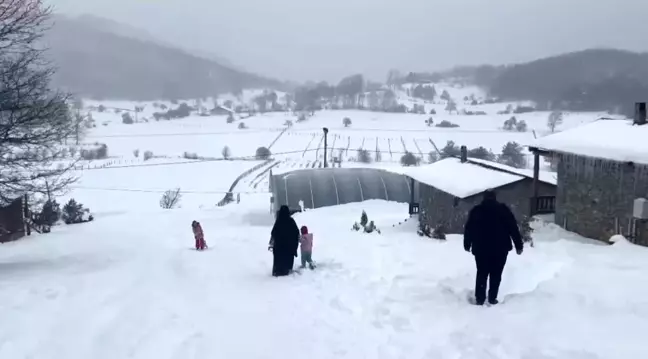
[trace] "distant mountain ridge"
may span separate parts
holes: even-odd
[[[58,69],[53,79],[53,85],[80,95],[100,99],[119,99],[142,100],[193,98],[211,96],[225,92],[237,92],[244,88],[265,87],[280,89],[284,86],[282,82],[257,75],[240,71],[224,65],[213,59],[199,56],[169,45],[163,44],[145,31],[110,20],[88,15],[74,18],[57,15],[53,26],[47,33],[44,40],[49,49],[47,55]]]
[[[589,49],[549,57],[519,64],[495,66],[491,65],[473,66],[462,66],[446,71],[429,74],[410,74],[410,76],[426,79],[431,78],[436,80],[452,78],[477,85],[486,89],[490,95],[506,100],[531,100],[539,104],[540,108],[553,109],[620,112],[627,115],[632,114],[632,103],[639,101],[648,101],[648,54],[616,49]]]
[[[141,28],[113,20],[90,14],[83,14],[73,19],[86,25],[105,32],[113,33],[113,34],[138,40],[151,42],[166,47],[176,48],[205,59],[213,60],[224,66],[240,71],[245,71],[233,64],[227,59],[210,51],[199,49],[186,48],[163,40],[151,34],[147,31]]]

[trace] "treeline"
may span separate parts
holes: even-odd
[[[333,85],[326,82],[311,83],[298,87],[294,93],[294,110],[299,111],[314,111],[326,108],[333,109],[351,109],[351,108],[393,112],[407,112],[407,107],[397,104],[395,92],[387,86],[369,81],[365,81],[364,76],[360,74],[355,74],[342,79],[337,85]]]

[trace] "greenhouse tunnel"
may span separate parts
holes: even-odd
[[[273,210],[278,210],[281,205],[287,205],[292,210],[300,210],[299,202],[303,201],[304,208],[311,209],[363,201],[373,199],[379,199],[404,203],[409,203],[412,198],[412,181],[404,175],[380,169],[366,168],[318,168],[314,169],[300,169],[271,176],[270,187],[273,197]]]

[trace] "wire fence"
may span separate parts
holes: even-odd
[[[267,128],[243,129],[234,131],[194,132],[187,132],[132,134],[96,135],[89,135],[85,137],[89,139],[112,138],[145,138],[152,137],[203,136],[226,135],[243,135],[253,133],[269,133],[287,131],[287,135],[303,135],[322,134],[322,128],[307,128],[293,129],[289,127],[271,127]],[[381,132],[408,133],[412,132],[433,134],[444,133],[496,133],[527,134],[532,135],[532,131],[526,132],[516,132],[506,131],[502,129],[468,129],[454,128],[434,127],[434,129],[417,129],[389,128],[353,127],[328,127],[330,135],[334,135],[333,131],[350,132]]]
[[[156,156],[151,159],[175,159],[176,161],[163,162],[157,163],[149,163],[142,159],[111,159],[100,162],[93,161],[89,163],[75,165],[73,169],[79,171],[117,169],[148,167],[155,167],[188,165],[209,162],[240,161],[264,161],[268,157],[255,155],[238,156],[229,158],[215,157],[199,157],[196,159],[189,159],[181,157],[163,156]],[[400,162],[403,155],[410,154],[418,155],[422,163],[430,162],[430,157],[434,157],[438,158],[439,154],[434,150],[420,153],[405,151],[391,151],[383,149],[370,149],[360,148],[355,150],[351,149],[346,161],[359,162],[363,162],[358,158],[364,156],[362,152],[372,155],[369,162],[373,163],[387,162]],[[295,155],[300,155],[297,157],[304,157],[306,153],[311,153],[315,152],[317,160],[323,158],[323,148],[309,148],[302,150],[295,150],[278,152],[270,154],[270,157],[277,158],[282,156]],[[327,154],[334,153],[333,159],[328,156],[331,162],[334,161],[335,155],[347,151],[347,147],[327,147]],[[527,168],[532,164],[533,158],[532,154],[521,153],[519,156],[524,159],[519,161],[525,165],[521,168]],[[375,161],[375,154],[377,153],[388,155],[396,155],[390,160],[386,160],[387,156],[382,157],[381,161]],[[490,153],[491,158],[481,158],[488,160],[497,160],[503,153]]]

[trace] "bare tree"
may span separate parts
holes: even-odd
[[[74,179],[67,174],[73,163],[56,162],[63,159],[63,150],[62,145],[67,138],[76,133],[76,126],[67,106],[68,95],[50,89],[50,79],[55,69],[43,58],[44,50],[38,47],[37,43],[49,26],[51,8],[43,4],[43,0],[2,0],[0,7],[0,200],[10,200],[23,193],[48,193],[55,193],[64,190]]]
[[[547,125],[551,132],[554,133],[557,127],[562,124],[563,120],[563,116],[562,112],[558,111],[554,111],[549,114]]]
[[[173,190],[168,190],[165,192],[160,200],[160,207],[164,209],[172,209],[178,205],[180,201],[181,197],[180,188],[177,188]]]
[[[222,150],[222,155],[224,159],[230,159],[231,157],[231,151],[229,147],[228,146],[224,146]]]

